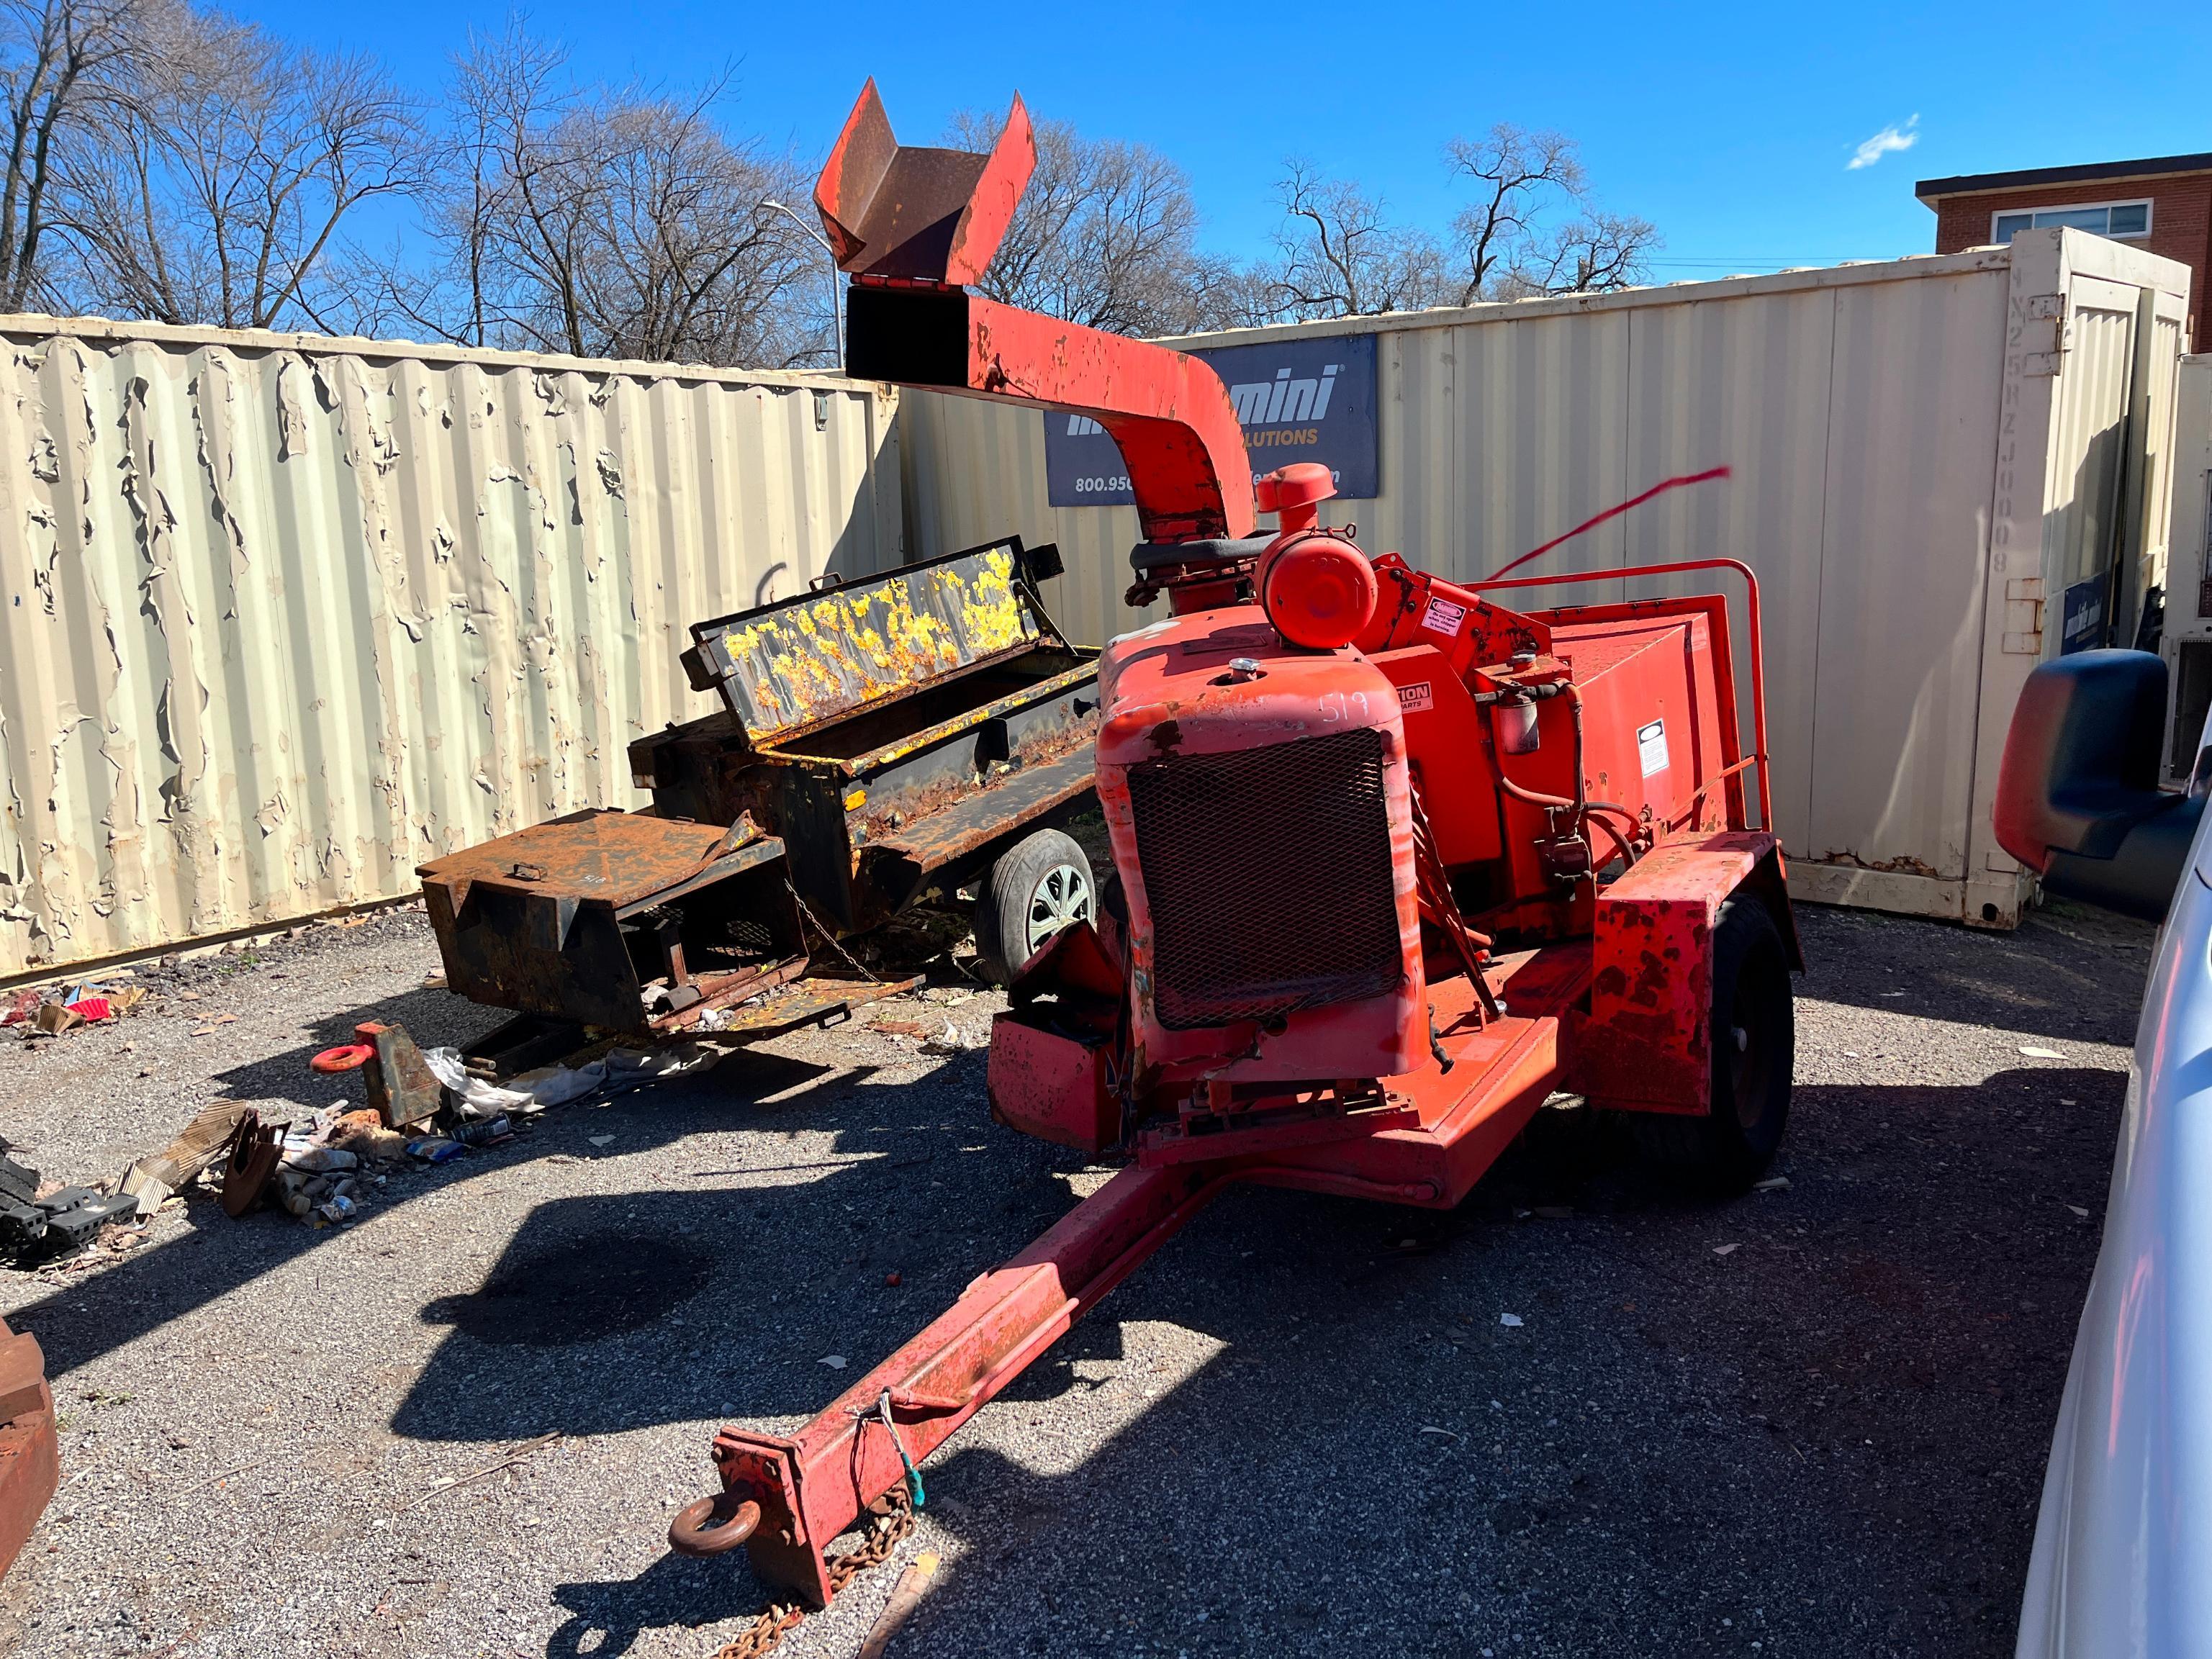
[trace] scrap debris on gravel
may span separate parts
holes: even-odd
[[[894,1557],[785,1639],[790,1655],[849,1655],[925,1552],[945,1563],[892,1644],[894,1655],[1473,1653],[1992,1654],[2008,1651],[2051,1424],[2098,1234],[2150,930],[2053,909],[2010,935],[1807,907],[1795,1117],[1771,1179],[1740,1200],[1699,1202],[1645,1172],[1587,1111],[1549,1111],[1463,1206],[1443,1216],[1259,1189],[1222,1200],[930,1463],[922,1522]],[[981,1052],[999,996],[945,975],[840,1028],[792,1035],[697,1073],[555,1107],[445,1161],[358,1159],[352,1209],[315,1226],[272,1206],[235,1220],[196,1184],[0,1275],[0,1316],[43,1344],[62,1421],[63,1486],[0,1593],[0,1650],[32,1659],[129,1655],[713,1655],[763,1603],[742,1559],[690,1562],[665,1550],[669,1515],[711,1486],[705,1449],[721,1421],[793,1428],[1106,1175],[987,1121]],[[342,1148],[364,1104],[358,1074],[319,1075],[306,1062],[369,1019],[402,1024],[422,1045],[465,1045],[501,1018],[445,994],[423,918],[402,910],[44,992],[11,1030],[105,992],[108,1015],[0,1044],[0,1133],[40,1185],[108,1188],[196,1122],[240,1108]]]

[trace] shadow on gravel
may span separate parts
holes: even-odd
[[[963,1549],[899,1644],[911,1654],[1338,1653],[1348,1635],[1381,1653],[1462,1655],[1480,1650],[1695,1652],[2001,1653],[2007,1651],[2049,1436],[2088,1266],[2124,1079],[2114,1072],[2058,1066],[2006,1071],[1980,1087],[1800,1087],[1779,1190],[1707,1202],[1634,1161],[1614,1129],[1585,1112],[1547,1113],[1456,1212],[1438,1215],[1255,1188],[1229,1193],[1000,1402],[991,1444],[957,1441],[929,1466],[930,1513]],[[405,1432],[482,1431],[488,1382],[555,1414],[494,1413],[501,1436],[683,1416],[803,1414],[850,1381],[818,1368],[825,1352],[866,1366],[927,1322],[994,1254],[949,1251],[926,1295],[883,1291],[876,1266],[792,1290],[807,1257],[842,1243],[839,1224],[889,1195],[863,1164],[774,1212],[773,1242],[725,1254],[696,1340],[648,1350],[633,1338],[560,1351],[564,1393],[513,1352],[450,1343],[402,1413]],[[586,1586],[609,1643],[764,1604],[742,1562],[703,1592],[665,1560],[626,1587]],[[1121,1359],[1121,1321],[1157,1322],[1211,1339],[1219,1349],[1188,1377],[1076,1378],[1072,1355]],[[1155,1390],[1133,1423],[1071,1467],[1054,1462],[1059,1401],[1097,1389]],[[542,1235],[603,1224],[581,1215],[532,1218]]]
[[[2155,933],[2153,926],[2072,905],[2056,902],[2033,912],[2014,933],[1993,933],[1870,912],[1801,904],[1796,910],[1814,974],[1799,987],[1800,998],[2074,1039],[2130,1042]]]
[[[570,1615],[547,1642],[547,1659],[611,1659],[629,1652],[644,1630],[670,1627],[694,1627],[756,1612],[758,1596],[749,1573],[727,1560],[696,1560],[670,1553],[634,1579],[564,1583],[555,1586],[554,1601]]]
[[[98,1274],[62,1285],[14,1318],[39,1335],[51,1374],[65,1372],[252,1281],[339,1235],[311,1230],[290,1216],[268,1209],[232,1222],[211,1199],[195,1199],[194,1230],[141,1251]],[[619,1128],[624,1152],[635,1153],[736,1127],[829,1127],[852,1110],[851,1090],[873,1073],[871,1067],[839,1071],[825,1097],[818,1085],[831,1068],[768,1054],[740,1051],[703,1074],[636,1089],[594,1110],[592,1126]],[[411,1166],[395,1175],[367,1211],[362,1225],[374,1227],[415,1199],[450,1190],[548,1155],[590,1156],[581,1119],[573,1109],[558,1108],[521,1126],[514,1139],[442,1166]],[[340,1019],[295,1051],[240,1069],[224,1079],[237,1091],[283,1098],[280,1086],[307,1076],[307,1056],[351,1033],[351,1021]],[[574,1302],[567,1316],[574,1329],[599,1319],[604,1334],[617,1287],[601,1284],[593,1306]],[[303,1105],[330,1103],[331,1085],[359,1085],[357,1079],[316,1079]],[[674,1260],[665,1253],[640,1257],[636,1272],[657,1275]],[[645,1203],[701,1195],[653,1193],[640,1195]],[[871,1105],[890,1096],[879,1090],[869,1097]]]
[[[555,1431],[590,1436],[682,1420],[808,1415],[953,1301],[971,1279],[1045,1230],[1074,1203],[1066,1179],[1080,1157],[982,1123],[947,1118],[942,1102],[981,1098],[982,1059],[960,1057],[915,1085],[868,1091],[869,1121],[835,1098],[777,1121],[781,1127],[835,1128],[841,1158],[746,1170],[781,1184],[565,1197],[538,1205],[515,1231],[478,1290],[429,1303],[421,1317],[452,1328],[397,1409],[393,1430],[416,1439],[493,1441]],[[1113,1326],[1082,1328],[1020,1384],[1034,1398],[1072,1386],[1074,1360],[1119,1354]],[[730,1174],[702,1151],[701,1176]]]
[[[404,1025],[426,1047],[446,1042],[468,1042],[497,1027],[507,1017],[502,1011],[477,1006],[442,989],[424,988],[383,1000],[371,1006],[319,1019],[312,1028],[310,1039],[299,1046],[246,1063],[217,1074],[225,1094],[240,1099],[291,1103],[304,1115],[345,1096],[347,1109],[366,1104],[364,1085],[360,1073],[325,1075],[311,1071],[308,1061],[325,1048],[354,1042],[356,1025],[366,1019]]]

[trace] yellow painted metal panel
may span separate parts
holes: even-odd
[[[763,610],[702,623],[694,630],[702,665],[720,682],[722,696],[754,746],[781,741],[1030,643],[1041,635],[1030,601],[1016,584],[1013,553],[1002,544],[916,568],[897,571]]]
[[[300,337],[14,317],[0,323],[0,975],[62,966],[408,893],[420,860],[582,805],[637,805],[624,752],[631,738],[714,706],[689,688],[678,660],[691,623],[798,590],[825,570],[857,577],[902,562],[893,393],[841,378],[612,363]]]

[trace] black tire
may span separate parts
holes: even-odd
[[[1681,1172],[1717,1193],[1740,1193],[1761,1176],[1776,1153],[1786,1127],[1794,1067],[1794,1010],[1787,954],[1771,913],[1757,897],[1741,893],[1723,904],[1714,934],[1711,1032],[1713,1059],[1712,1097],[1706,1115],[1697,1117],[1638,1112],[1627,1115],[1632,1133],[1646,1158]]]
[[[993,983],[1004,986],[1052,933],[1077,920],[1096,920],[1097,887],[1086,853],[1072,837],[1057,830],[1042,830],[1024,837],[995,862],[981,884],[975,908],[974,931],[981,973]]]

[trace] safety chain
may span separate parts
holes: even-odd
[[[916,1518],[911,1499],[902,1485],[885,1495],[886,1510],[873,1520],[860,1546],[828,1560],[828,1578],[832,1596],[841,1594],[859,1574],[885,1561],[914,1529]],[[804,1621],[805,1611],[795,1603],[772,1603],[744,1633],[720,1649],[714,1659],[762,1659],[779,1644],[784,1636]]]
[[[836,954],[872,983],[883,983],[878,977],[843,947],[842,944],[807,904],[786,873],[784,882],[787,890],[803,916]]]

